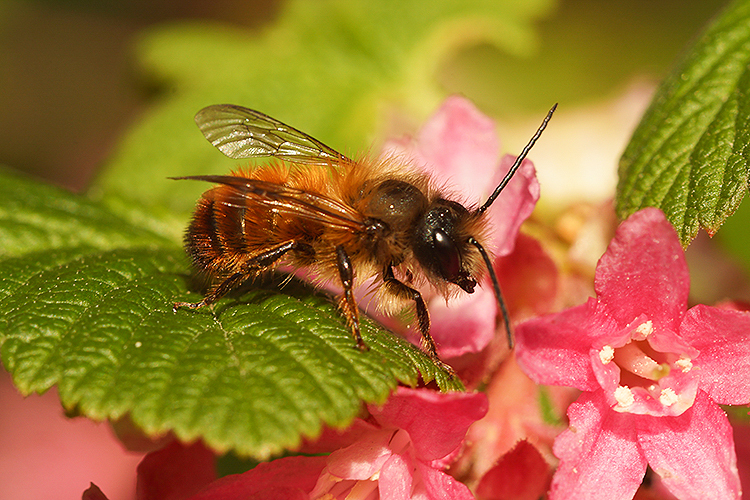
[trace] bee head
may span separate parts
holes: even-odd
[[[473,214],[460,204],[451,200],[437,199],[429,208],[418,222],[412,247],[417,260],[428,276],[447,282],[455,284],[468,293],[472,293],[477,283],[471,272],[475,260],[469,240],[469,235],[466,230],[468,221],[474,218]]]

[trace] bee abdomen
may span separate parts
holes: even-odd
[[[244,208],[220,204],[209,198],[202,198],[196,207],[193,219],[186,233],[185,240],[186,249],[196,267],[205,270],[231,272],[238,265],[242,255],[246,253],[245,242],[245,231]]]

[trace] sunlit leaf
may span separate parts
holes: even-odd
[[[740,0],[733,3],[711,24],[661,85],[651,105],[634,134],[620,162],[617,208],[619,216],[623,218],[643,207],[654,206],[661,208],[678,231],[683,245],[687,245],[702,227],[712,235],[736,209],[747,192],[750,129],[750,1]]]

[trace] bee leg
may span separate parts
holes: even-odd
[[[209,292],[201,301],[196,303],[182,302],[175,302],[172,310],[176,312],[181,307],[186,307],[192,309],[197,309],[212,304],[230,291],[235,288],[245,279],[249,276],[255,275],[271,266],[287,252],[296,248],[300,243],[291,239],[251,258],[244,266],[244,270],[234,273]]]
[[[383,275],[384,284],[388,292],[398,297],[414,300],[418,326],[422,337],[422,345],[423,349],[429,357],[444,369],[452,376],[455,376],[455,371],[441,360],[439,358],[434,340],[430,334],[430,319],[428,310],[420,292],[412,288],[395,278],[392,267],[390,265],[385,268]]]
[[[238,285],[248,274],[244,272],[237,272],[232,275],[223,281],[217,286],[199,302],[195,303],[185,302],[176,302],[173,306],[173,311],[176,312],[179,308],[184,307],[192,309],[197,309],[209,305],[213,303]]]
[[[354,270],[348,255],[342,246],[340,245],[336,247],[336,257],[339,274],[344,292],[339,304],[355,339],[359,349],[364,351],[368,350],[361,336],[359,325],[359,313],[353,291]]]

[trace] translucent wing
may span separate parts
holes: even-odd
[[[228,205],[243,208],[247,207],[249,203],[260,205],[279,214],[287,214],[293,217],[340,228],[353,232],[363,231],[366,227],[360,214],[349,206],[328,197],[289,187],[269,182],[236,176],[214,175],[200,175],[196,176],[175,177],[171,179],[200,180],[225,185],[231,189],[221,197],[221,202]]]
[[[224,154],[231,158],[274,157],[301,163],[324,165],[343,163],[353,163],[350,159],[308,135],[294,128],[257,111],[234,105],[223,104],[209,106],[196,113],[195,120],[197,125],[207,139]]]

